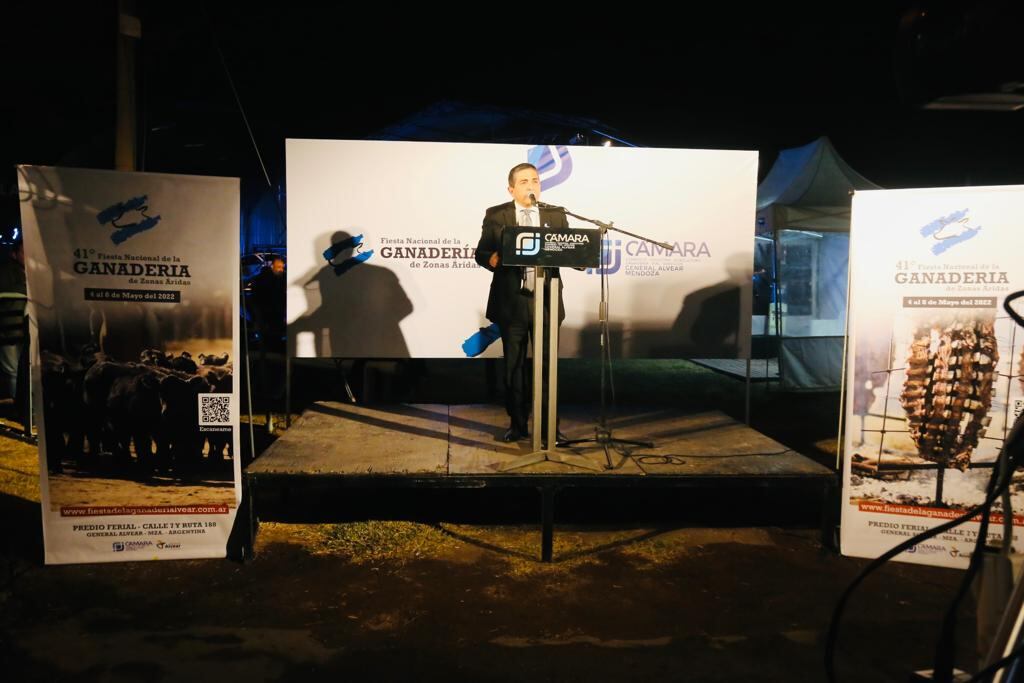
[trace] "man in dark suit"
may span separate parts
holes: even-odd
[[[528,345],[533,328],[533,268],[502,265],[500,258],[502,229],[511,225],[532,225],[538,227],[568,228],[565,212],[538,208],[534,203],[540,199],[541,189],[538,171],[532,164],[524,163],[511,168],[508,177],[508,191],[513,201],[486,209],[476,255],[477,264],[493,272],[486,312],[487,318],[498,325],[501,333],[505,363],[504,385],[507,411],[512,422],[503,439],[509,442],[525,438],[528,434],[528,419],[532,402],[530,393],[531,367],[527,360]],[[549,269],[545,284],[550,287],[551,277],[558,277],[558,269]],[[559,324],[564,318],[564,305],[559,291]]]

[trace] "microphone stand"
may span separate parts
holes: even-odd
[[[574,439],[558,442],[556,446],[567,447],[582,444],[595,444],[603,448],[607,463],[606,469],[616,469],[622,466],[630,454],[626,453],[617,466],[612,464],[611,449],[617,446],[630,446],[648,448],[654,448],[653,441],[627,440],[614,437],[608,423],[608,414],[606,394],[606,365],[609,383],[613,382],[611,375],[611,356],[608,313],[609,309],[607,293],[609,288],[607,280],[608,274],[606,266],[609,262],[605,237],[610,230],[651,243],[670,251],[671,245],[615,227],[612,222],[605,222],[576,214],[562,207],[539,202],[535,202],[538,207],[560,211],[579,220],[593,224],[599,228],[601,239],[601,259],[599,273],[601,281],[601,295],[599,307],[599,321],[601,354],[600,367],[600,415],[594,438]]]

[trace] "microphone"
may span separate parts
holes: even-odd
[[[535,194],[531,193],[530,192],[529,197],[534,206],[539,208],[552,209],[564,210],[564,207],[549,204],[541,202],[537,200]]]

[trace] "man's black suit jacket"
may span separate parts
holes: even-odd
[[[516,319],[522,309],[518,299],[524,297],[521,293],[522,277],[522,267],[500,265],[496,268],[491,268],[489,261],[492,254],[501,252],[501,239],[502,229],[506,226],[513,226],[517,224],[516,211],[514,201],[487,208],[482,226],[482,233],[476,249],[475,257],[478,264],[493,272],[486,312],[486,317],[503,328]],[[563,211],[540,209],[540,223],[541,227],[568,228],[567,218]],[[560,288],[559,293],[559,321],[564,320],[564,306]],[[548,269],[554,272],[557,278],[558,269]],[[532,299],[528,302],[533,305]]]

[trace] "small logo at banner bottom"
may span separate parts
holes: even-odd
[[[112,542],[112,548],[113,552],[119,552],[143,550],[154,546],[154,542],[146,540],[148,541],[134,541]]]
[[[156,541],[156,547],[161,550],[166,549],[172,549],[181,548],[181,543],[169,543],[162,540]]]
[[[909,548],[904,552],[911,554],[919,553],[925,555],[930,554],[943,553],[947,552],[946,546],[934,544],[919,544]]]

